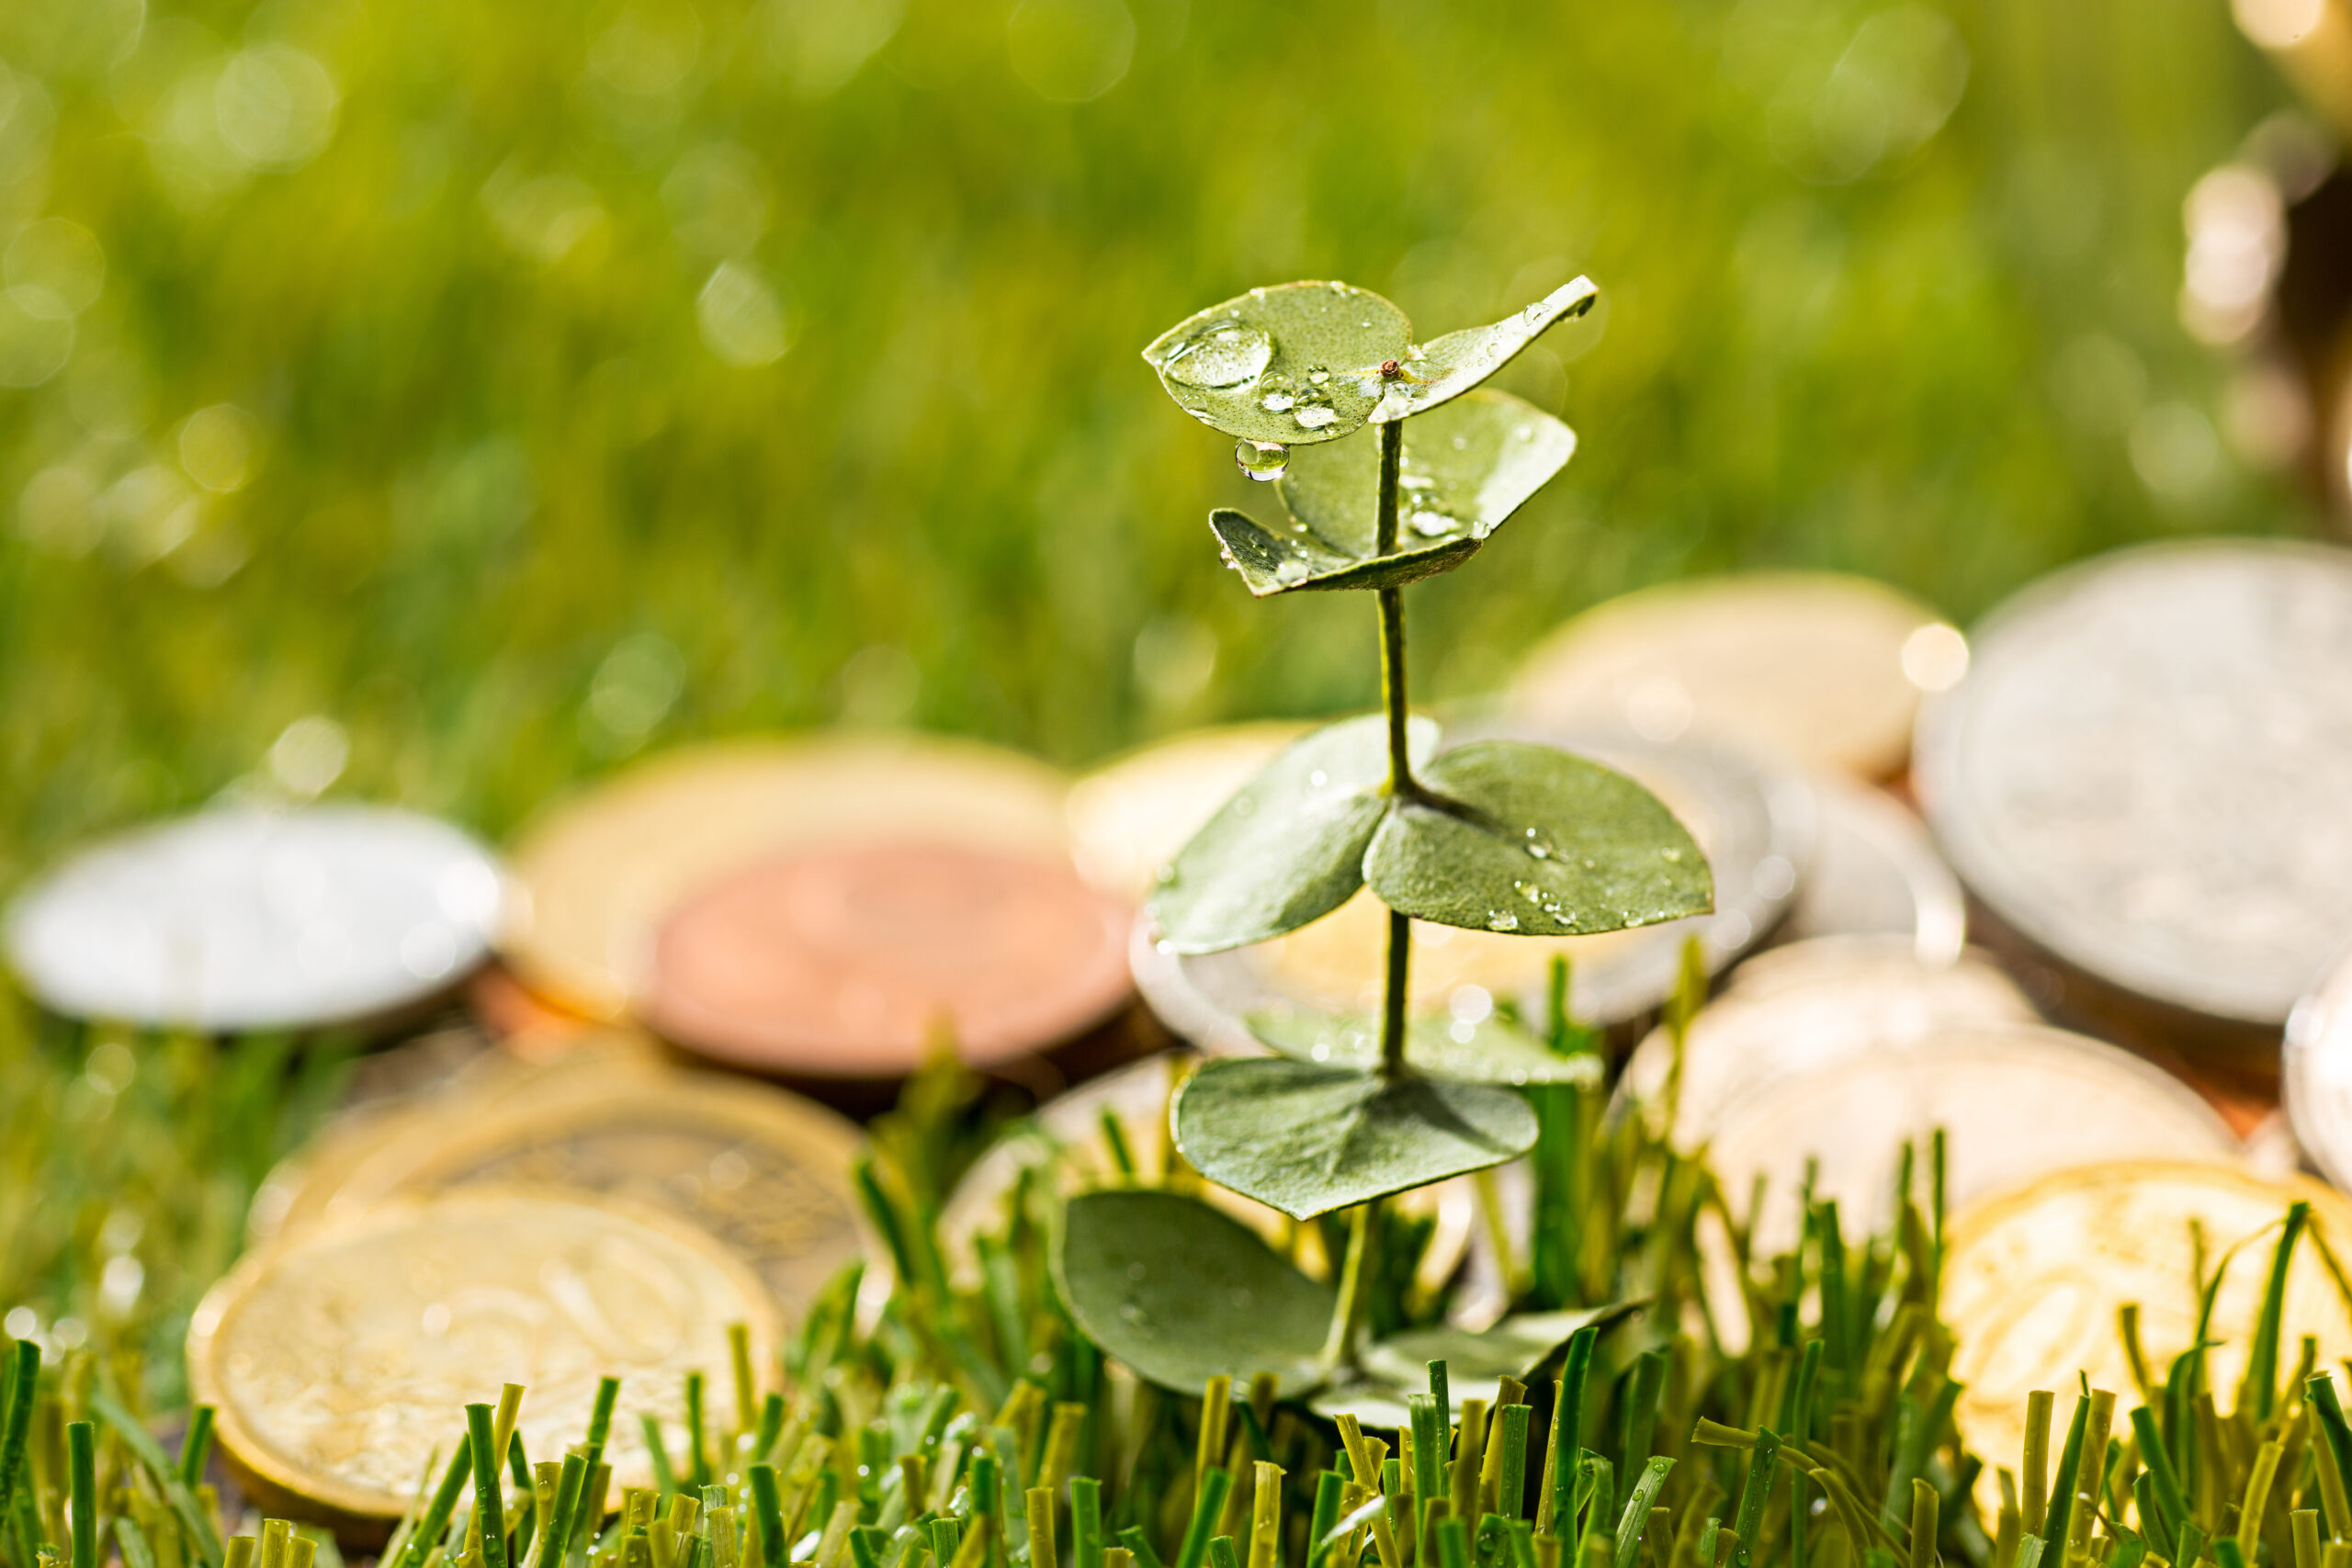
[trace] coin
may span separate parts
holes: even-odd
[[[1155,889],[1158,873],[1217,808],[1284,746],[1304,732],[1304,726],[1270,720],[1195,730],[1129,752],[1077,782],[1069,792],[1068,812],[1073,856],[1081,875],[1094,887],[1138,902]]]
[[[2294,1140],[2329,1180],[2343,1187],[2352,1176],[2352,950],[2341,954],[2317,986],[2293,1008],[2285,1032],[2281,1089],[2284,1109],[2290,1122]]]
[[[676,1433],[684,1417],[683,1378],[691,1370],[720,1376],[730,1362],[728,1325],[750,1325],[753,1365],[763,1365],[777,1335],[774,1310],[757,1279],[716,1241],[682,1223],[606,1201],[480,1188],[385,1207],[347,1226],[322,1229],[250,1255],[200,1303],[188,1330],[187,1364],[193,1399],[216,1406],[219,1439],[241,1468],[288,1504],[361,1520],[391,1518],[403,1512],[435,1451],[446,1458],[469,1403],[491,1399],[508,1382],[527,1386],[520,1427],[528,1453],[552,1457],[582,1437],[601,1376],[622,1378],[621,1402],[606,1452],[619,1485],[650,1485],[651,1469],[638,1417],[651,1414]]]
[[[1941,1318],[1962,1325],[1951,1374],[1963,1387],[1954,1415],[1964,1445],[1992,1466],[2017,1468],[2023,1450],[2028,1397],[2036,1389],[2058,1393],[2061,1420],[2080,1373],[2130,1404],[2137,1402],[2132,1371],[2117,1328],[2120,1307],[2137,1304],[2141,1344],[2151,1369],[2160,1369],[2190,1346],[2197,1331],[2199,1265],[2209,1278],[2228,1257],[2211,1324],[2214,1347],[2205,1384],[2220,1392],[2235,1388],[2261,1307],[2278,1221],[2298,1198],[2312,1204],[2312,1223],[2340,1258],[2352,1244],[2352,1204],[2306,1179],[2267,1179],[2219,1164],[2128,1161],[2069,1170],[1962,1211],[1951,1221],[1941,1283]],[[2317,1337],[2322,1368],[2352,1354],[2352,1314],[2308,1239],[2298,1247],[2289,1275],[2281,1343],[2291,1348],[2304,1336]]]
[[[975,1237],[1001,1231],[1006,1222],[1005,1205],[1024,1169],[1051,1168],[1062,1197],[1125,1179],[1103,1133],[1104,1117],[1115,1118],[1141,1179],[1159,1182],[1178,1163],[1170,1129],[1170,1100],[1194,1060],[1187,1052],[1164,1052],[1114,1069],[1056,1097],[1006,1133],[958,1181],[941,1213],[940,1235],[952,1268],[971,1289],[980,1287]],[[1469,1179],[1458,1179],[1408,1191],[1392,1201],[1406,1214],[1436,1222],[1415,1272],[1420,1287],[1437,1292],[1453,1279],[1470,1246],[1478,1201]],[[1272,1246],[1315,1240],[1315,1227],[1299,1227],[1278,1212],[1215,1184],[1198,1183],[1198,1196],[1255,1228]]]
[[[2029,1001],[1994,964],[1973,954],[1941,964],[1923,962],[1905,937],[1817,938],[1762,953],[1734,970],[1727,988],[1697,1015],[1686,1034],[1669,1135],[1680,1149],[1698,1150],[1715,1135],[1727,1111],[1772,1084],[1878,1054],[1908,1049],[1947,1029],[2032,1024],[2039,1021]],[[1673,1041],[1662,1028],[1652,1032],[1629,1056],[1616,1092],[1620,1111],[1637,1103],[1663,1107],[1674,1065]]]
[[[524,979],[566,1006],[597,1019],[617,1019],[650,983],[654,933],[682,897],[774,855],[799,846],[840,847],[911,838],[1010,852],[1066,856],[1065,783],[1055,771],[1021,755],[975,742],[928,736],[865,734],[718,743],[673,751],[644,762],[554,807],[524,833],[513,854],[515,874],[526,896],[501,935],[502,951]]]
[[[1522,724],[1499,724],[1469,733],[1548,741],[1623,769],[1659,795],[1705,850],[1715,879],[1716,913],[1633,931],[1576,938],[1520,937],[1416,922],[1409,980],[1411,1006],[1419,1012],[1450,1011],[1458,1021],[1475,1025],[1501,999],[1516,999],[1542,1012],[1549,966],[1560,955],[1571,962],[1571,1010],[1585,1023],[1608,1025],[1634,1019],[1661,1003],[1676,984],[1685,941],[1697,937],[1711,972],[1720,970],[1759,942],[1784,915],[1812,849],[1813,795],[1801,779],[1710,743],[1659,746],[1620,734],[1566,735]],[[1252,1013],[1306,1008],[1340,1013],[1376,1013],[1383,997],[1386,909],[1366,890],[1324,919],[1275,941],[1218,953],[1175,958],[1138,946],[1135,976],[1147,1000],[1170,1030],[1211,1053],[1254,1052],[1246,1021]]]
[[[28,989],[48,1007],[64,1014],[215,1032],[309,1028],[369,1020],[421,1001],[449,987],[482,959],[501,911],[503,875],[487,852],[461,830],[428,817],[381,807],[333,803],[281,811],[249,806],[220,807],[108,839],[70,859],[18,899],[6,923],[9,958]]]
[[[1125,950],[1131,907],[1086,886],[1064,861],[1001,854],[945,843],[819,850],[774,860],[698,894],[678,908],[659,932],[647,1019],[666,1037],[696,1053],[758,1070],[822,1078],[884,1078],[911,1073],[944,1037],[973,1066],[1000,1065],[1065,1042],[1106,1021],[1130,995]]]
[[[1908,934],[1920,961],[1946,964],[1959,956],[1966,938],[1965,902],[1957,878],[1939,857],[1923,824],[1909,809],[1886,793],[1830,775],[1818,775],[1812,781],[1819,813],[1814,849],[1793,906],[1780,934],[1789,940],[1882,932]]]
[[[1978,631],[1967,679],[1922,711],[1917,783],[1937,838],[1962,879],[2004,924],[2095,979],[2199,1016],[2275,1029],[2352,925],[2352,550],[2284,542],[2211,541],[2142,547],[2108,555],[2039,581],[2000,607]]]
[[[861,1234],[849,1171],[863,1140],[855,1125],[819,1105],[778,1089],[713,1073],[571,1066],[537,1070],[466,1113],[437,1106],[431,1123],[378,1141],[318,1202],[324,1224],[343,1224],[395,1197],[488,1184],[571,1190],[618,1198],[674,1215],[718,1239],[755,1269],[787,1318],[791,1318],[861,1251]]]
[[[2030,1025],[1962,1023],[1938,1027],[1894,1044],[1774,1077],[1716,1111],[1706,1154],[1736,1213],[1748,1219],[1762,1255],[1792,1247],[1802,1233],[1796,1197],[1809,1177],[1815,1200],[1837,1200],[1842,1216],[1868,1234],[1883,1233],[1894,1220],[1891,1188],[1905,1140],[1923,1166],[1935,1130],[1947,1134],[1946,1193],[1952,1205],[2021,1186],[2052,1171],[2119,1160],[2162,1157],[2233,1162],[2240,1145],[2218,1114],[2190,1088],[2126,1051],[2060,1030]],[[1751,1192],[1763,1182],[1764,1208],[1749,1214]]]
[[[1966,645],[1931,609],[1886,585],[1860,577],[1822,572],[1759,572],[1653,587],[1619,597],[1574,618],[1528,655],[1512,683],[1507,703],[1513,713],[1550,725],[1621,725],[1655,742],[1713,735],[1804,767],[1879,779],[1902,770],[1919,694],[1957,678],[1966,660]]]

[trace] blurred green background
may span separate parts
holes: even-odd
[[[1428,334],[1492,318],[1584,270],[1606,290],[1595,317],[1552,333],[1506,381],[1579,428],[1582,455],[1477,563],[1415,592],[1418,694],[1476,692],[1566,613],[1632,586],[1693,570],[1804,563],[1877,573],[1965,618],[2056,561],[2155,533],[2297,526],[2285,486],[2248,471],[2217,433],[2222,369],[2177,325],[2183,193],[2285,99],[2219,0],[1650,0],[1625,5],[1047,0],[667,0],[531,6],[309,0],[146,9],[136,0],[33,0],[0,10],[0,889],[88,832],[199,800],[276,760],[282,781],[426,806],[500,834],[559,785],[667,740],[850,716],[972,731],[1076,764],[1182,723],[1373,701],[1370,607],[1345,594],[1254,604],[1220,567],[1205,512],[1256,502],[1221,442],[1168,404],[1136,350],[1192,310],[1263,281],[1336,276],[1388,292]]]

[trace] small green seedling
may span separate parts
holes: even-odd
[[[1150,910],[1169,951],[1199,955],[1273,939],[1333,912],[1366,886],[1388,909],[1383,1014],[1375,1021],[1303,1016],[1252,1021],[1272,1057],[1210,1062],[1185,1086],[1171,1112],[1178,1148],[1208,1179],[1303,1221],[1347,1210],[1350,1232],[1335,1286],[1312,1282],[1214,1210],[1165,1193],[1100,1194],[1072,1205],[1063,1251],[1064,1278],[1082,1326],[1129,1364],[1165,1364],[1172,1386],[1197,1386],[1204,1372],[1275,1372],[1287,1393],[1335,1382],[1392,1382],[1356,1348],[1365,1269],[1382,1199],[1522,1156],[1538,1142],[1539,1120],[1521,1088],[1587,1080],[1596,1066],[1494,1020],[1464,1039],[1408,1017],[1412,920],[1525,936],[1595,935],[1701,914],[1712,908],[1711,874],[1700,848],[1663,804],[1631,778],[1590,760],[1514,739],[1442,747],[1437,725],[1408,710],[1403,586],[1464,564],[1575,452],[1575,434],[1539,408],[1482,385],[1551,324],[1589,310],[1597,290],[1581,277],[1504,321],[1416,344],[1404,314],[1380,296],[1341,283],[1303,282],[1255,290],[1185,320],[1143,351],[1170,396],[1197,420],[1236,439],[1241,470],[1273,486],[1286,516],[1271,525],[1223,509],[1209,523],[1252,594],[1363,590],[1376,596],[1384,710],[1317,729],[1289,747],[1230,798],[1164,870]],[[1528,1371],[1590,1314],[1554,1314],[1498,1328],[1484,1356]],[[1157,1274],[1170,1280],[1162,1311],[1136,1310],[1136,1283]]]

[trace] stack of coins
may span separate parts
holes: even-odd
[[[1118,1016],[1129,994],[1125,956],[1132,904],[1085,885],[1070,862],[1062,778],[1039,762],[978,743],[910,736],[841,736],[785,742],[739,742],[672,752],[554,807],[525,834],[513,858],[525,897],[501,944],[509,964],[533,987],[591,1018],[639,1017],[679,1047],[737,1067],[812,1084],[890,1084],[943,1049],[978,1066],[1005,1069],[1087,1035]]]
[[[1987,915],[1980,936],[2042,972],[2052,1003],[2072,1021],[2152,1049],[2181,1051],[2251,1079],[2275,1079],[2279,1032],[2292,1005],[2352,931],[2352,550],[2278,542],[2204,541],[2121,550],[2055,574],[2018,593],[1977,629],[1967,677],[1923,711],[1917,784],[1939,841]]]

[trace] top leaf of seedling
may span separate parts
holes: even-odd
[[[1410,323],[1397,308],[1376,294],[1337,282],[1302,282],[1256,289],[1194,315],[1160,336],[1142,352],[1172,398],[1203,423],[1246,441],[1296,446],[1333,441],[1363,426],[1391,384],[1380,367],[1404,359],[1410,341]]]
[[[1598,299],[1597,286],[1581,276],[1500,321],[1448,334],[1408,350],[1396,376],[1387,378],[1369,422],[1386,423],[1420,413],[1467,392],[1496,373],[1556,321],[1585,314]]]

